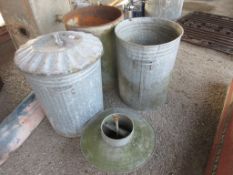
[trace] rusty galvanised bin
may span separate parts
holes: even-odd
[[[155,18],[146,17],[142,18],[134,18],[131,20],[126,20],[118,24],[115,29],[115,33],[117,37],[118,70],[119,90],[120,95],[124,102],[134,108],[141,110],[155,108],[166,101],[167,92],[170,76],[174,66],[178,49],[179,47],[181,37],[183,33],[183,28],[177,23],[167,20]]]
[[[103,85],[104,89],[115,87],[117,82],[116,63],[115,41],[114,28],[123,18],[123,13],[118,8],[104,5],[99,6],[90,6],[76,9],[72,11],[65,15],[63,19],[65,26],[67,30],[82,31],[88,32],[92,33],[100,38],[103,44],[104,49],[104,53],[101,60]]]
[[[52,126],[56,132],[66,137],[74,137],[79,136],[84,125],[90,118],[103,109],[103,101],[100,59],[103,51],[102,45],[99,39],[91,34],[80,32],[64,31],[41,36],[33,40],[28,41],[25,45],[22,45],[15,55],[15,63],[24,74],[36,95],[42,106]]]
[[[182,11],[184,0],[148,0],[147,2],[146,0],[145,13],[146,11],[146,16],[150,16],[162,18],[173,20],[175,20],[179,18],[181,16],[182,12]]]

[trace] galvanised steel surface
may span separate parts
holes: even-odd
[[[181,16],[183,5],[184,0],[150,0],[146,1],[145,12],[146,10],[146,16],[150,16],[162,18],[173,20],[177,19]]]
[[[95,118],[91,119],[86,125],[81,138],[81,148],[82,152],[87,160],[92,164],[99,169],[103,171],[112,172],[129,172],[134,171],[138,168],[144,165],[149,159],[153,153],[155,144],[155,136],[154,131],[150,124],[142,117],[137,113],[129,109],[117,108],[111,108],[113,109],[108,109],[103,112],[97,114]],[[101,132],[101,124],[105,118],[116,114],[120,116],[120,119],[125,116],[129,118],[133,123],[133,132],[125,138],[126,140],[119,139],[115,139],[115,141],[110,143],[103,138]],[[120,130],[124,126],[126,128],[127,125],[122,125],[119,122],[119,126]],[[123,140],[124,144],[121,144]]]
[[[15,109],[15,110],[6,117],[0,124],[0,167],[9,157],[10,153],[11,153],[18,149],[31,134],[34,130],[40,123],[43,119],[44,119],[45,115],[40,105],[38,100],[36,98],[34,93],[30,93]]]
[[[134,133],[134,124],[133,120],[128,117],[122,113],[114,113],[105,117],[101,123],[101,127],[100,125],[102,139],[108,144],[111,146],[116,147],[122,147],[128,144],[129,144],[133,137]]]
[[[103,109],[103,96],[102,91],[101,68],[100,60],[103,49],[102,45],[99,39],[91,34],[89,34],[82,32],[63,31],[42,36],[30,41],[24,45],[16,52],[15,61],[16,65],[22,70],[41,104],[51,124],[57,133],[67,137],[74,137],[80,135],[83,126],[90,118]]]
[[[122,12],[118,8],[114,7],[101,5],[102,6],[90,6],[74,10],[64,16],[64,22],[67,30],[82,31],[88,32],[92,33],[100,38],[103,44],[104,49],[104,53],[101,60],[102,73],[103,85],[104,89],[111,88],[116,86],[117,79],[116,66],[116,61],[115,42],[114,27],[124,18]]]
[[[134,108],[142,110],[156,107],[162,104],[166,101],[167,90],[171,73],[173,69],[183,30],[180,25],[174,22],[156,18],[145,17],[143,18],[134,18],[131,20],[125,20],[117,25],[115,29],[115,33],[117,37],[118,70],[119,92],[121,97],[124,102]]]

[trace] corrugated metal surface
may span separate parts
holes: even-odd
[[[124,102],[137,109],[145,109],[159,106],[166,101],[167,89],[169,83],[170,75],[173,69],[175,63],[177,52],[179,47],[180,39],[183,33],[182,27],[178,24],[174,22],[154,18],[134,18],[131,20],[126,20],[118,24],[115,30],[117,37],[118,70],[119,87],[120,95]]]
[[[35,39],[28,42],[20,47],[17,51],[15,55],[15,62],[18,67],[24,72],[40,75],[45,75],[49,76],[53,75],[68,74],[80,71],[84,69],[93,63],[97,61],[101,57],[103,50],[102,44],[100,40],[92,35],[83,32],[61,31],[38,37]]]
[[[74,137],[80,135],[83,126],[90,118],[103,109],[103,104],[102,85],[100,60],[103,50],[102,44],[99,39],[91,34],[87,34],[82,32],[65,32],[52,33],[35,39],[22,46],[16,53],[15,61],[18,67],[24,72],[26,77],[42,106],[51,124],[57,133],[67,137]]]
[[[26,73],[26,77],[32,88],[36,94],[43,108],[44,109],[51,124],[57,133],[66,137],[75,137],[80,135],[83,127],[87,121],[91,118],[97,113],[103,110],[103,105],[102,84],[101,77],[100,60],[94,63],[94,64],[84,71],[69,75],[56,77],[34,76]]]

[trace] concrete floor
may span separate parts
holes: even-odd
[[[216,51],[196,46],[182,42],[179,51],[175,68],[171,80],[168,97],[168,103],[162,106],[157,111],[143,112],[140,113],[153,125],[156,136],[156,142],[155,153],[149,162],[143,167],[130,174],[131,175],[141,174],[146,175],[202,175],[205,167],[220,113],[222,108],[226,90],[227,87],[233,77],[233,57]],[[12,153],[10,157],[6,163],[0,167],[0,175],[72,175],[77,174],[81,175],[94,174],[99,175],[112,173],[104,173],[96,169],[85,160],[81,153],[79,143],[80,139],[67,139],[56,134],[52,129],[46,118],[25,143],[16,152]],[[13,110],[16,105],[29,93],[30,89],[23,77],[15,67],[12,60],[14,54],[14,50],[11,42],[0,46],[0,74],[5,84],[0,94],[0,121]],[[184,9],[184,14],[195,9],[233,17],[233,0],[212,1],[214,0],[199,1],[195,0],[193,4],[189,2],[185,2]],[[127,107],[121,101],[115,92],[109,91],[104,94],[105,108],[112,107]]]

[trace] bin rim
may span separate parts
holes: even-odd
[[[135,47],[145,48],[149,48],[148,49],[160,46],[165,46],[173,43],[180,39],[183,35],[184,34],[184,30],[182,26],[178,23],[174,21],[162,18],[154,17],[137,17],[130,19],[126,19],[122,21],[115,27],[114,32],[116,36],[116,38],[122,42]],[[127,41],[121,37],[118,31],[120,27],[121,27],[127,23],[133,21],[149,21],[155,21],[155,20],[167,22],[174,25],[178,27],[180,31],[179,35],[174,39],[168,42],[163,43],[159,44],[154,44],[148,45],[138,44],[133,42]]]

